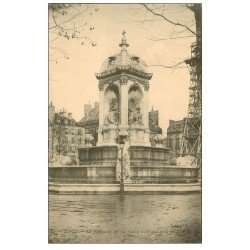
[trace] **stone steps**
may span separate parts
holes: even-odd
[[[201,192],[201,183],[172,184],[139,184],[125,183],[124,188],[125,194],[131,193],[146,194],[158,193],[161,194],[181,194],[186,193]],[[114,194],[120,192],[120,184],[94,184],[72,183],[61,183],[49,182],[49,193],[68,194]]]

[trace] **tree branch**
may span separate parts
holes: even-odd
[[[134,20],[122,21],[118,21],[118,23],[139,23],[152,22],[161,21],[165,21],[161,19],[146,19],[144,20]]]
[[[146,65],[149,67],[162,67],[168,69],[173,69],[178,68],[176,67],[182,64],[185,64],[185,62],[183,61],[176,64],[172,65],[168,66],[170,65],[155,64],[151,65]]]
[[[147,6],[147,4],[140,4],[142,5],[150,12],[154,15],[157,16],[158,16],[162,18],[171,24],[178,26],[183,27],[194,35],[196,36],[196,33],[187,26],[184,24],[180,24],[182,23],[175,22],[165,17],[164,15],[157,13]]]
[[[65,55],[70,55],[68,53],[61,49],[57,47],[51,46],[51,45],[48,47],[59,52]]]
[[[54,18],[55,25],[51,27],[49,27],[49,29],[53,29],[57,27],[60,27],[61,29],[61,25],[65,24],[72,21],[73,20],[77,17],[83,15],[88,9],[89,11],[89,6],[87,5],[86,9],[84,11],[72,16],[71,18],[64,21],[60,23],[58,23],[55,21],[55,17],[53,14],[53,20]]]
[[[182,37],[175,37],[161,38],[157,39],[159,38],[148,38],[149,40],[156,41],[162,41],[174,39],[189,38],[193,38],[196,36],[184,36]]]

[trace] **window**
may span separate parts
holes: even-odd
[[[110,57],[109,58],[109,64],[112,64],[116,59],[116,57],[112,56]]]
[[[139,57],[134,56],[130,59],[132,59],[132,61],[134,61],[138,63],[139,63]]]

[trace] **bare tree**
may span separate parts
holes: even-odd
[[[67,153],[69,144],[66,133],[67,133],[66,129],[67,129],[63,124],[59,124],[52,122],[50,122],[49,127],[49,145],[52,159],[55,155],[54,154],[55,151],[57,155],[64,155]]]
[[[161,18],[169,23],[173,25],[178,26],[185,29],[189,32],[194,35],[196,35],[196,32],[189,27],[185,24],[181,23],[177,21],[170,20],[165,14],[165,6],[167,5],[163,4],[159,9],[159,6],[155,7],[151,7],[150,5],[146,4],[142,4],[146,9],[148,11],[154,15]],[[191,10],[192,10],[191,7],[192,6],[185,5]],[[153,6],[155,6],[154,3]]]
[[[186,20],[186,23],[178,21],[179,20],[172,19],[171,15],[172,15],[174,11],[171,7],[171,4],[140,4],[145,10],[144,20],[138,20],[144,23],[149,22],[154,22],[163,21],[173,26],[173,31],[169,34],[163,34],[166,35],[162,38],[148,38],[154,41],[160,41],[172,39],[183,39],[193,37],[195,38],[197,47],[201,52],[201,32],[202,28],[201,23],[201,4],[195,4],[179,4],[180,8],[179,13],[175,13],[175,17],[182,16],[184,12],[190,11],[193,15],[193,20]],[[186,64],[185,59],[172,65],[158,64],[148,65],[150,66],[159,67],[163,67],[169,69],[174,69],[178,67],[183,64]]]
[[[69,59],[69,53],[55,44],[59,38],[69,40],[73,39],[78,40],[82,45],[86,44],[90,44],[92,46],[96,46],[97,44],[91,37],[90,33],[95,29],[90,20],[93,14],[99,12],[99,8],[93,4],[76,4],[50,3],[48,6],[49,22],[48,26],[49,32],[49,41],[50,61],[56,61],[61,58]]]
[[[201,136],[202,118],[201,120],[202,112],[201,103],[202,89],[202,52],[201,54],[202,46],[202,41],[201,37],[202,33],[202,23],[201,25],[202,17],[201,4],[195,4],[186,4],[182,6],[193,14],[194,23],[190,22],[189,24],[173,20],[166,12],[168,5],[163,4],[159,5],[149,4],[141,4],[145,9],[145,22],[148,22],[147,13],[150,13],[151,17],[159,18],[168,24],[178,28],[175,32],[175,39],[183,38],[191,36],[195,36],[195,43],[191,45],[191,54],[189,58],[179,62],[174,65],[151,65],[154,66],[160,66],[166,68],[175,68],[181,64],[188,65],[190,72],[190,82],[188,116],[185,120],[184,133],[181,143],[180,155],[191,155],[195,157],[192,164],[194,163],[201,168],[201,156],[202,140]],[[168,39],[160,39],[164,41]]]

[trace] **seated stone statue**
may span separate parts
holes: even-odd
[[[140,123],[142,122],[142,115],[140,111],[140,108],[138,107],[135,109],[130,109],[129,112],[129,124]]]
[[[115,98],[111,100],[109,106],[109,111],[105,118],[104,123],[105,125],[112,124],[117,124],[119,120],[119,114],[118,103],[117,98],[116,100]]]

